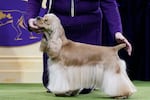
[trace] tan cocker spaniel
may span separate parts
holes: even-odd
[[[38,17],[35,23],[42,30],[44,35],[46,37],[42,39],[40,48],[44,52],[46,52],[49,57],[48,65],[49,74],[49,78],[48,89],[53,93],[58,96],[71,96],[76,95],[84,88],[88,88],[99,89],[109,96],[111,97],[120,98],[126,98],[132,95],[136,90],[135,86],[133,85],[128,76],[126,72],[126,66],[125,61],[119,58],[118,53],[119,50],[126,47],[126,45],[124,44],[120,44],[116,46],[110,47],[102,46],[98,46],[81,43],[75,42],[70,40],[66,38],[64,29],[63,28],[59,19],[56,15],[52,14],[47,14],[43,17]]]

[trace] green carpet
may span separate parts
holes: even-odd
[[[89,94],[80,95],[73,97],[56,97],[52,94],[50,93],[46,93],[46,89],[41,85],[43,84],[0,84],[0,100],[111,100],[113,99],[109,98],[101,92],[97,91],[97,90]],[[134,81],[135,86],[136,86],[138,91],[132,96],[129,98],[127,99],[132,100],[150,100],[150,82],[140,81]]]

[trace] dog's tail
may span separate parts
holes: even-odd
[[[126,44],[124,43],[120,44],[119,44],[115,46],[114,45],[114,50],[116,51],[120,51],[119,50],[126,47]]]

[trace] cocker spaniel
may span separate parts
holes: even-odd
[[[49,60],[48,68],[49,72],[49,78],[48,89],[57,96],[73,96],[78,94],[81,89],[86,88],[94,88],[99,89],[109,96],[111,97],[120,98],[126,98],[132,95],[136,90],[135,86],[133,84],[130,80],[126,72],[126,66],[125,61],[119,58],[118,53],[119,50],[126,47],[126,45],[124,44],[120,44],[116,46],[109,47],[103,46],[98,46],[81,43],[72,41],[66,38],[64,29],[63,28],[59,19],[56,15],[52,14],[47,14],[43,16],[45,17],[37,17],[35,24],[42,30],[44,35],[46,37],[42,39],[40,48],[44,52],[46,52],[50,59]]]

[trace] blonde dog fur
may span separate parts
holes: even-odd
[[[49,78],[48,89],[53,93],[60,96],[69,95],[69,96],[78,94],[79,91],[84,88],[97,88],[104,92],[106,94],[111,97],[123,97],[127,98],[127,97],[132,95],[136,90],[135,86],[133,85],[128,76],[126,72],[126,66],[125,61],[120,59],[118,55],[118,51],[126,46],[125,44],[121,44],[112,47],[100,46],[91,45],[82,43],[74,42],[66,38],[64,29],[63,28],[59,19],[56,15],[52,14],[47,14],[43,17],[38,17],[35,23],[43,32],[45,36],[46,37],[42,39],[41,43],[41,47],[40,47],[43,52],[46,52],[49,57],[50,58],[48,62]]]

